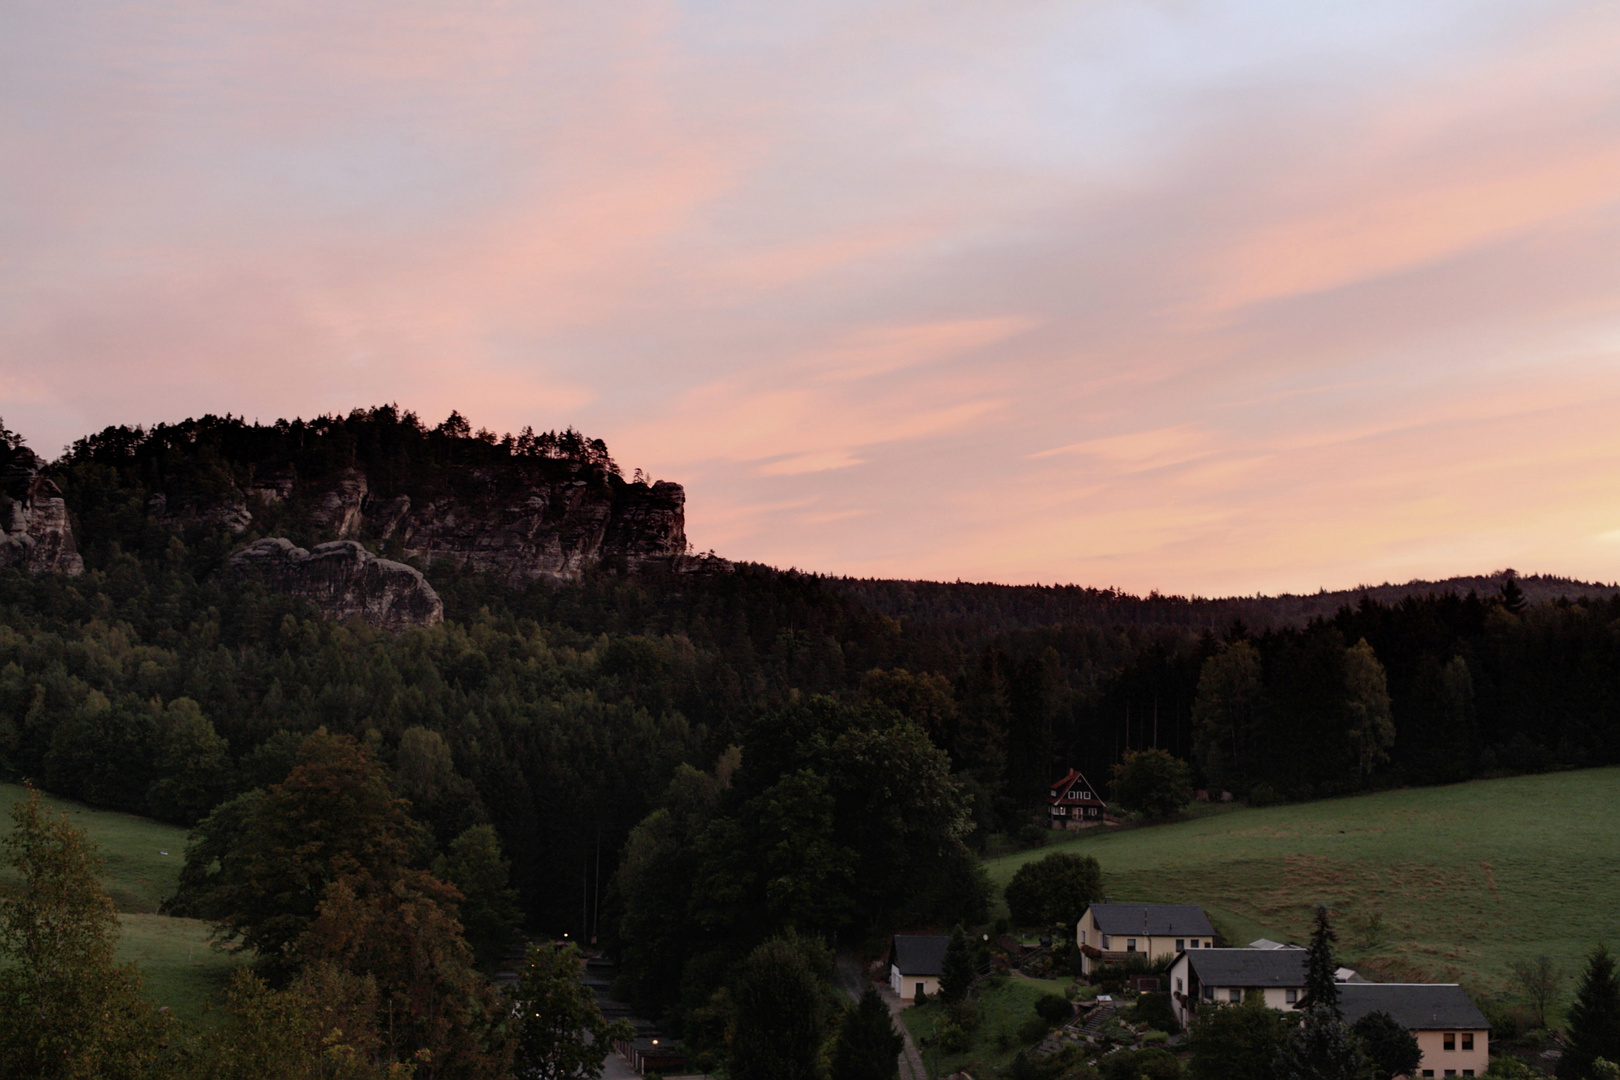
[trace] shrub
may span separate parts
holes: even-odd
[[[1034,1010],[1041,1018],[1054,1025],[1065,1023],[1074,1016],[1073,1007],[1067,999],[1061,995],[1049,993],[1039,998],[1034,1004]]]
[[[971,1032],[954,1023],[948,1023],[938,1030],[937,1038],[939,1047],[947,1053],[956,1054],[962,1054],[971,1049],[973,1040]]]
[[[1048,1022],[1043,1018],[1037,1015],[1032,1016],[1021,1024],[1017,1030],[1017,1035],[1020,1041],[1027,1044],[1038,1042],[1046,1036],[1050,1029]]]
[[[1173,1034],[1180,1030],[1169,997],[1158,993],[1143,993],[1138,998],[1132,1012],[1132,1017],[1136,1022],[1145,1024],[1160,1031]]]
[[[1142,1042],[1144,1046],[1161,1046],[1169,1042],[1170,1033],[1162,1030],[1150,1030],[1143,1035]]]
[[[1105,1056],[1098,1061],[1098,1071],[1102,1080],[1181,1080],[1182,1073],[1179,1061],[1167,1050],[1160,1047],[1133,1051],[1121,1051]]]

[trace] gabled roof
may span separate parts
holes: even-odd
[[[1079,801],[1083,805],[1107,806],[1097,793],[1097,789],[1076,769],[1071,768],[1062,778],[1049,785],[1049,790],[1057,793],[1048,797],[1048,802],[1055,805],[1060,802],[1067,791],[1078,783],[1091,798]]]
[[[1181,956],[1196,973],[1201,984],[1220,987],[1301,987],[1305,985],[1307,951],[1294,949],[1212,948],[1186,951]]]
[[[1389,1013],[1398,1023],[1410,1030],[1481,1030],[1490,1028],[1489,1022],[1458,984],[1401,984],[1356,983],[1339,985],[1340,1006],[1346,1021],[1352,1023],[1370,1012],[1381,1011]]]
[[[1203,910],[1195,905],[1137,904],[1093,904],[1088,907],[1099,932],[1110,935],[1212,937],[1215,932]]]
[[[937,976],[942,974],[944,957],[949,943],[949,937],[934,935],[894,935],[893,940],[893,963],[902,975]]]

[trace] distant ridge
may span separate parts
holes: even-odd
[[[1606,598],[1620,593],[1620,583],[1593,583],[1552,575],[1522,576],[1508,569],[1484,575],[1458,576],[1438,581],[1415,580],[1400,584],[1363,585],[1342,590],[1272,596],[1212,598],[1151,594],[1143,598],[1117,589],[1066,585],[1012,585],[842,578],[833,579],[833,586],[890,618],[970,626],[978,630],[1003,630],[1055,624],[1172,626],[1224,630],[1238,620],[1254,631],[1304,624],[1315,618],[1329,618],[1345,605],[1355,606],[1364,597],[1391,606],[1410,596],[1475,594],[1482,599],[1498,598],[1509,580],[1515,580],[1528,603],[1563,599]]]

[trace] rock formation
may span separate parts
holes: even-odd
[[[355,541],[342,540],[317,545],[311,550],[300,549],[284,538],[266,538],[244,547],[230,556],[229,567],[235,573],[255,576],[275,589],[315,604],[327,617],[338,620],[358,615],[370,625],[394,631],[440,623],[443,619],[443,604],[435,591],[418,570],[405,564],[377,557]]]
[[[61,492],[54,483],[30,468],[12,467],[0,488],[0,566],[19,566],[32,572],[51,572],[76,575],[83,573],[83,560],[78,552]]]

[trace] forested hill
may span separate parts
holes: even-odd
[[[1498,596],[1512,578],[1530,603],[1567,599],[1605,599],[1620,593],[1620,585],[1586,582],[1550,575],[1520,576],[1510,569],[1486,575],[1458,576],[1438,581],[1414,580],[1401,584],[1361,585],[1354,588],[1313,593],[1205,598],[1152,593],[1144,597],[1114,589],[1069,585],[1007,585],[985,583],[836,578],[835,587],[890,618],[971,627],[984,633],[1063,624],[1107,626],[1169,626],[1224,631],[1238,621],[1253,631],[1303,625],[1314,619],[1331,619],[1341,608],[1356,606],[1363,597],[1390,606],[1412,597],[1472,593],[1487,597]]]
[[[782,929],[847,940],[977,918],[987,895],[970,853],[994,834],[1029,828],[1050,781],[1072,765],[1102,788],[1127,751],[1158,747],[1189,763],[1193,781],[1260,802],[1620,760],[1620,597],[1540,598],[1550,579],[1486,582],[1384,602],[1375,591],[1313,619],[1229,617],[1218,603],[1098,592],[850,581],[690,555],[675,485],[623,477],[604,445],[573,432],[496,437],[455,417],[432,428],[392,408],[341,416],[260,425],[229,418],[103,431],[44,468],[8,432],[7,552],[37,553],[39,522],[64,531],[51,562],[16,558],[0,569],[0,771],[77,799],[199,827],[203,854],[230,849],[232,824],[284,781],[321,727],[328,752],[376,761],[426,830],[426,866],[483,823],[495,828],[529,929],[613,941],[635,1000],[675,1018],[703,1016],[739,956]],[[363,602],[328,614],[333,590],[362,591],[378,581],[433,590],[432,618],[381,620]],[[233,555],[254,543],[288,554],[282,576],[233,570]]]

